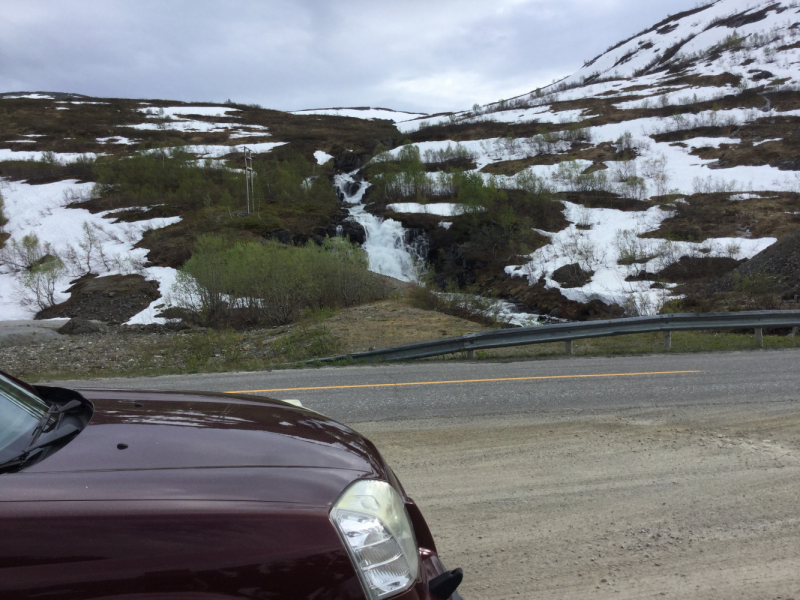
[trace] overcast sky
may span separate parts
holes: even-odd
[[[107,97],[155,98],[221,102],[227,99],[283,110],[336,107],[369,106],[428,113],[460,109],[524,93],[569,74],[609,46],[672,14],[696,6],[695,0],[121,0],[0,0],[0,91],[60,91]]]

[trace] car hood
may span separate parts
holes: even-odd
[[[247,500],[329,505],[350,482],[361,477],[386,478],[387,467],[372,444],[353,430],[314,412],[275,400],[214,394],[78,390],[96,409],[87,427],[62,449],[22,472],[2,478],[14,477],[18,485],[0,487],[0,500],[36,500],[161,499],[192,500]]]

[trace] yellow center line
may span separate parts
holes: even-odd
[[[467,383],[481,383],[559,379],[595,378],[608,377],[625,377],[657,375],[693,374],[703,372],[698,370],[680,371],[597,374],[539,376],[505,378],[435,381],[408,382],[326,386],[266,389],[258,390],[249,390],[229,391],[224,393],[233,394],[300,391],[386,387],[416,386]]]

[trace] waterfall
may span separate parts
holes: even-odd
[[[415,277],[415,262],[426,258],[429,247],[428,237],[424,234],[413,236],[414,230],[405,230],[400,222],[390,219],[382,219],[366,211],[363,201],[363,197],[370,183],[356,181],[351,174],[335,175],[334,183],[337,191],[346,204],[351,218],[363,226],[366,234],[366,240],[362,247],[368,253],[370,270],[405,281],[412,281]],[[479,312],[513,326],[528,326],[547,321],[548,317],[520,311],[513,303],[502,300],[487,300],[478,298],[483,303],[492,305],[487,309]],[[559,319],[549,319],[554,322]]]
[[[344,198],[351,218],[363,226],[366,233],[366,240],[363,246],[369,257],[369,267],[371,271],[390,276],[403,281],[411,281],[414,277],[414,267],[415,259],[425,258],[418,254],[423,251],[423,247],[409,247],[406,242],[407,233],[400,222],[390,219],[382,219],[366,211],[362,201],[369,183],[356,181],[350,174],[340,174],[335,177],[335,185],[337,190]]]

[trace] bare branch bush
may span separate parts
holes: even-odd
[[[515,175],[512,181],[512,184],[514,188],[533,194],[550,194],[550,189],[544,178],[538,176],[530,170],[526,169]]]
[[[14,272],[29,271],[38,264],[42,262],[48,256],[58,256],[49,242],[41,243],[38,237],[35,233],[30,233],[22,237],[19,241],[13,238],[8,241],[4,248],[0,249],[0,264],[4,265]]]
[[[567,264],[578,264],[583,271],[593,271],[605,262],[606,253],[597,247],[590,238],[575,227],[571,227],[564,238],[559,238],[555,245],[555,249],[558,254],[566,259]]]
[[[666,289],[655,290],[651,289],[645,291],[634,289],[630,285],[628,290],[625,294],[621,305],[624,310],[624,315],[627,317],[649,316],[658,314],[670,297],[669,291]]]
[[[705,194],[718,193],[733,193],[741,190],[740,186],[736,180],[727,181],[722,178],[716,178],[709,174],[706,178],[696,177],[693,180],[693,189],[695,194],[701,193]]]
[[[78,204],[88,201],[94,197],[94,192],[84,189],[76,189],[72,187],[68,187],[62,191],[62,206],[67,207],[71,205]]]
[[[431,164],[445,163],[449,161],[460,160],[475,160],[476,154],[458,142],[453,147],[449,142],[446,148],[435,150],[426,150],[423,155],[423,162]]]
[[[65,269],[64,263],[56,256],[48,255],[47,257],[28,271],[19,272],[18,279],[21,286],[21,296],[19,300],[23,306],[36,306],[40,311],[56,304],[56,288],[59,280]]]
[[[611,186],[608,176],[605,171],[597,171],[585,173],[583,168],[579,162],[575,160],[560,162],[557,169],[552,175],[551,178],[554,183],[563,187],[568,191],[577,192],[592,192],[611,191]]]
[[[667,169],[667,158],[663,153],[658,156],[642,161],[642,171],[644,176],[653,182],[655,190],[657,196],[661,196],[666,194],[668,190],[669,176]]]
[[[617,193],[626,197],[641,200],[647,198],[647,185],[643,178],[638,176],[637,169],[637,164],[635,160],[624,160],[615,162],[611,170],[611,178],[615,186]]]
[[[117,236],[110,236],[101,226],[84,221],[82,225],[83,236],[77,241],[77,248],[70,243],[66,246],[62,254],[67,269],[72,276],[82,276],[93,272],[110,271],[115,265],[126,264],[126,259],[118,256],[109,256],[105,247],[103,238],[116,240]]]

